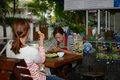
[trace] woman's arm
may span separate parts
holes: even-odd
[[[58,48],[54,49],[54,52],[64,52],[66,54],[75,54],[75,52],[71,50],[66,50]]]
[[[64,50],[64,53],[67,54],[75,54],[75,52],[71,50]]]
[[[44,47],[40,46],[39,48],[39,52],[41,56],[40,62],[38,63],[44,63],[45,59],[45,51]]]
[[[45,50],[43,46],[44,46],[44,39],[45,37],[43,33],[38,34],[40,35],[39,46],[40,44],[39,51],[41,55],[41,58],[40,63],[43,63],[45,60]]]
[[[36,60],[36,63],[44,63],[45,59],[45,54],[44,43],[43,42],[45,37],[43,33],[41,33],[39,34],[40,38],[39,43],[40,47],[38,48],[38,52],[34,59]]]

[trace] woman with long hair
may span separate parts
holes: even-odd
[[[43,33],[40,33],[40,39],[38,44],[41,45],[37,48],[33,47],[26,44],[26,42],[30,33],[30,27],[28,22],[26,21],[28,20],[23,19],[19,19],[15,21],[14,22],[12,26],[13,31],[15,35],[15,40],[12,40],[8,41],[7,45],[6,54],[7,57],[15,58],[24,59],[31,74],[31,76],[33,79],[34,80],[63,80],[57,77],[51,76],[46,76],[40,73],[40,68],[44,66],[44,65],[41,64],[44,63],[45,59],[45,50],[43,44],[44,39],[45,37]]]

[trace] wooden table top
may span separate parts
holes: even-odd
[[[70,62],[76,61],[82,59],[82,55],[64,55],[64,57],[60,58],[61,57],[50,58],[46,58],[45,65],[47,67],[56,68],[61,66],[65,64],[72,63]]]

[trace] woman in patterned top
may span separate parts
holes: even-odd
[[[43,68],[43,65],[40,64],[44,63],[45,59],[45,50],[43,44],[44,39],[45,37],[43,33],[40,34],[39,37],[40,35],[40,39],[39,41],[40,47],[38,48],[33,47],[26,44],[26,41],[28,38],[30,31],[29,23],[24,19],[19,19],[15,21],[14,22],[12,27],[13,29],[13,31],[16,37],[15,40],[11,40],[7,43],[6,56],[9,57],[15,58],[24,59],[31,74],[31,76],[33,79],[34,80],[64,80],[54,76],[46,76],[40,73],[40,71],[41,65]],[[22,75],[24,75],[23,73]]]
[[[53,34],[55,38],[52,42],[52,44],[51,49],[47,52],[54,52],[52,51],[56,52],[59,52],[64,51],[65,54],[75,54],[75,47],[74,42],[72,37],[66,36],[65,32],[64,31],[61,27],[57,27],[57,29],[56,27],[53,33]]]

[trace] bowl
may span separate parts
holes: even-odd
[[[63,57],[64,56],[64,52],[57,52],[57,53],[59,57]]]

